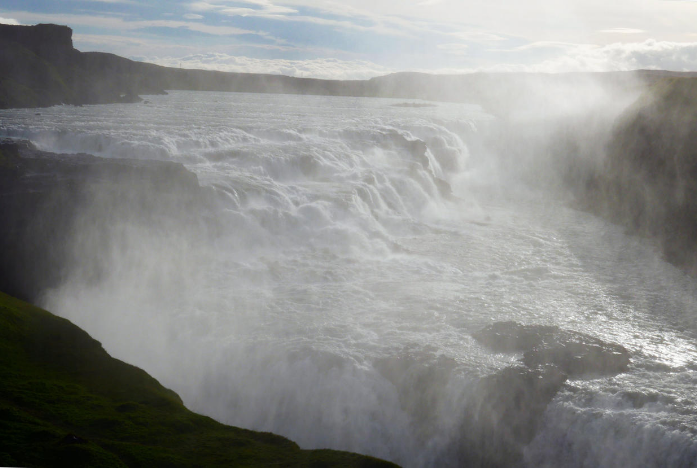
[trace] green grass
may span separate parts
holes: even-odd
[[[260,433],[228,426],[186,410],[177,394],[164,387],[142,370],[110,357],[99,343],[75,325],[46,311],[0,293],[0,466],[103,466],[107,467],[272,466],[305,467],[386,467],[394,465],[380,460],[351,453],[328,450],[302,450],[292,441],[270,433]]]

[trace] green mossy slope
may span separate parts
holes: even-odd
[[[327,450],[302,450],[290,440],[268,433],[260,433],[228,426],[187,410],[174,392],[165,388],[142,370],[110,357],[97,341],[75,325],[46,311],[0,293],[0,466],[33,466],[178,467],[199,466],[388,467],[393,465],[383,461],[350,453]]]

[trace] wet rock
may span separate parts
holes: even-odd
[[[480,343],[493,351],[509,353],[516,352],[523,352],[553,341],[554,335],[560,331],[558,327],[553,326],[535,325],[523,325],[513,321],[508,321],[504,322],[496,322],[471,335]]]
[[[540,426],[545,410],[568,377],[556,367],[550,366],[534,369],[516,366],[503,369],[495,374],[485,377],[477,384],[474,395],[466,408],[461,431],[463,438],[455,455],[459,466],[509,467],[520,463],[524,447],[534,438]]]
[[[618,394],[625,400],[632,404],[632,406],[636,409],[642,408],[647,405],[657,403],[659,400],[659,394],[654,392],[636,391],[623,391]],[[666,397],[667,399],[670,397]]]
[[[573,336],[572,340],[545,347],[538,348],[525,352],[522,361],[526,366],[533,367],[552,364],[557,366],[571,376],[606,375],[613,375],[626,371],[629,363],[629,353],[622,346],[603,342],[594,338],[583,335]]]
[[[138,103],[143,102],[143,99],[135,93],[131,92],[127,92],[127,93],[118,95],[120,96],[117,102],[122,103]]]
[[[524,325],[512,322],[497,322],[472,335],[478,342],[497,352],[524,352],[522,363],[531,368],[548,365],[554,365],[570,376],[613,375],[626,371],[629,363],[629,352],[620,345],[609,343],[582,333],[564,330],[554,326],[532,325]]]
[[[157,236],[185,229],[203,231],[207,228],[206,207],[211,206],[212,191],[198,184],[197,176],[180,164],[166,161],[133,160],[112,158],[106,159],[84,154],[57,154],[41,151],[26,141],[0,140],[0,259],[0,290],[30,301],[38,300],[42,292],[59,284],[66,276],[68,268],[80,265],[96,279],[107,267],[99,264],[99,253],[110,251],[117,239],[118,226],[140,226]],[[96,255],[87,255],[88,249]]]
[[[444,411],[443,405],[447,398],[448,386],[457,363],[454,359],[439,355],[431,350],[406,349],[396,355],[377,359],[374,363],[375,369],[394,386],[397,391],[401,407],[410,417],[421,438],[425,440],[434,435],[438,422],[438,415]]]

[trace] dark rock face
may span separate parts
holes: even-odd
[[[33,26],[0,25],[0,108],[23,107],[42,107],[60,104],[74,104],[125,103],[140,102],[139,94],[159,94],[164,92],[156,77],[147,75],[146,70],[162,68],[125,59],[112,54],[92,53],[82,53],[73,48],[71,29],[65,26],[42,24]]]
[[[108,248],[111,240],[110,223],[135,223],[151,227],[154,236],[168,229],[204,229],[204,219],[213,192],[199,186],[196,176],[177,163],[118,159],[105,159],[83,154],[62,155],[39,151],[27,142],[0,141],[0,257],[0,290],[31,301],[38,300],[42,291],[58,285],[65,277],[70,259],[80,258],[85,266],[91,261],[82,253],[88,246],[93,252]],[[97,263],[88,269],[95,278],[99,277],[102,265]],[[80,233],[89,227],[90,239],[78,241]]]
[[[673,78],[662,80],[646,91],[617,121],[613,129],[604,165],[581,198],[584,205],[591,211],[627,228],[631,232],[655,241],[667,261],[697,275],[697,78]]]
[[[406,349],[400,354],[375,360],[374,366],[382,376],[392,383],[397,390],[401,407],[411,418],[420,435],[425,439],[433,435],[433,431],[437,424],[436,415],[447,391],[447,385],[454,369],[458,366],[456,360],[425,351],[410,351]]]
[[[532,325],[522,325],[512,321],[506,322],[496,322],[473,334],[473,337],[480,343],[494,351],[508,353],[528,351],[547,342],[550,342],[559,331],[557,327],[552,326]]]
[[[457,460],[456,466],[479,467],[511,467],[521,463],[524,447],[533,439],[541,424],[544,413],[548,405],[567,379],[566,374],[551,366],[531,369],[515,365],[483,378],[477,385],[473,395],[466,407],[460,432],[463,436],[455,445],[452,453],[446,455]]]
[[[534,325],[524,325],[510,321],[493,323],[472,335],[478,342],[494,351],[507,353],[520,352],[524,353],[521,361],[525,366],[508,367],[479,381],[474,392],[465,409],[462,430],[463,438],[456,447],[455,454],[460,466],[493,467],[507,467],[521,465],[524,447],[532,441],[540,426],[547,406],[562,387],[569,376],[578,377],[613,374],[625,371],[629,363],[629,353],[621,346],[609,343],[584,334],[560,329],[554,326]]]
[[[529,367],[537,367],[545,365],[555,365],[570,376],[614,375],[626,371],[629,363],[629,354],[626,349],[618,345],[606,343],[591,337],[578,335],[573,337],[568,341],[545,347],[536,348],[524,353],[522,362]]]
[[[497,352],[524,352],[522,363],[531,368],[549,365],[554,365],[569,376],[610,375],[624,372],[629,364],[629,352],[622,346],[606,342],[582,333],[567,331],[554,326],[524,325],[513,322],[497,322],[486,327],[473,335],[480,343]]]
[[[72,34],[72,29],[66,26],[51,24],[40,24],[33,26],[24,26],[4,25],[0,24],[0,40],[9,41],[19,44],[36,54],[43,57],[49,57],[73,51]]]

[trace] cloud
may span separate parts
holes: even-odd
[[[469,48],[468,44],[458,43],[448,43],[444,44],[440,44],[436,47],[447,54],[456,55],[462,55],[466,54]]]
[[[474,42],[489,42],[502,41],[506,39],[499,35],[488,32],[482,31],[459,31],[448,34],[462,40]]]
[[[0,24],[14,25],[18,25],[20,24],[16,19],[0,17]]]
[[[228,16],[257,17],[280,21],[309,23],[341,29],[355,30],[393,36],[407,36],[411,32],[419,29],[416,22],[397,17],[382,16],[359,10],[342,4],[329,2],[318,4],[316,2],[298,1],[287,2],[297,6],[307,7],[308,14],[302,14],[295,8],[276,4],[266,0],[241,0],[237,1],[221,0],[208,0],[206,1],[195,1],[189,4],[189,8],[193,11],[199,11],[214,12]]]
[[[122,31],[126,30],[130,31],[155,27],[177,29],[181,28],[216,36],[225,36],[251,34],[272,38],[268,33],[261,31],[254,31],[228,26],[217,26],[194,22],[170,20],[138,20],[128,21],[118,16],[102,16],[70,14],[38,13],[23,11],[17,11],[10,13],[21,21],[32,22],[46,22],[73,26],[77,25]]]
[[[660,41],[650,39],[639,43],[617,43],[599,47],[579,46],[573,49],[568,50],[565,55],[542,64],[543,67],[569,71],[581,71],[585,70],[606,71],[644,69],[660,69],[678,71],[692,71],[697,70],[697,42],[687,43]]]
[[[87,0],[85,1],[92,2],[102,3],[121,4],[136,4],[138,3],[134,0]]]
[[[538,42],[519,47],[508,51],[512,60],[518,54],[524,53],[537,49],[544,49],[555,52],[551,58],[535,63],[503,63],[483,68],[489,71],[538,72],[554,73],[563,72],[582,72],[623,71],[643,69],[658,69],[676,71],[697,71],[697,42],[674,42],[649,39],[643,42],[623,43],[615,43],[603,46],[557,42]]]
[[[232,3],[218,0],[212,0],[210,1],[195,1],[188,6],[195,11],[218,11],[229,16],[259,16],[263,17],[283,15],[297,13],[295,9],[274,4],[267,0],[241,0]]]
[[[611,29],[607,29],[599,31],[599,32],[603,33],[618,34],[638,34],[646,32],[646,31],[640,29],[626,28],[613,28]]]
[[[234,56],[221,53],[206,53],[204,54],[196,54],[178,58],[174,57],[139,57],[140,60],[165,66],[237,72],[276,74],[298,77],[351,80],[352,79],[366,79],[394,72],[395,70],[366,61],[355,60],[351,61],[332,59],[289,60],[281,59],[260,59],[241,56]]]
[[[183,18],[191,20],[197,20],[205,18],[203,16],[198,14],[189,13],[183,15]]]

